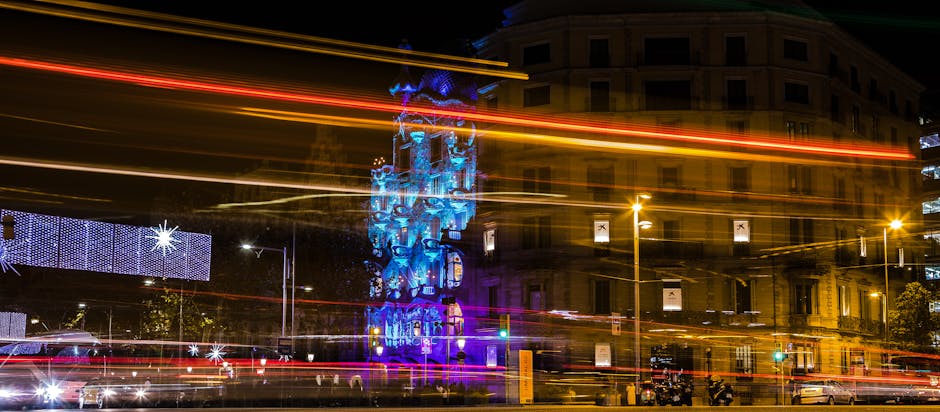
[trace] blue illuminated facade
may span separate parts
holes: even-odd
[[[133,275],[208,281],[210,274],[211,252],[211,235],[179,231],[174,228],[167,228],[165,223],[157,227],[146,227],[117,224],[9,210],[0,210],[0,215],[13,217],[15,238],[1,241],[0,246],[0,262],[3,272],[16,272],[15,265],[23,265]]]
[[[384,359],[416,359],[418,355],[440,360],[444,359],[446,337],[462,335],[464,326],[459,303],[454,298],[462,284],[463,268],[462,252],[447,242],[458,239],[476,213],[475,190],[476,163],[475,124],[460,118],[430,116],[409,111],[409,107],[438,108],[453,111],[472,111],[477,96],[474,85],[446,71],[428,70],[417,84],[411,81],[407,67],[402,67],[402,74],[388,91],[402,102],[403,110],[395,119],[397,130],[393,140],[393,162],[372,169],[372,194],[369,205],[368,233],[375,257],[381,264],[372,281],[370,296],[377,304],[370,308],[367,314],[370,331],[379,328],[379,345],[384,347]]]

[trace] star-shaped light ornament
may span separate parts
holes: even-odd
[[[168,228],[166,219],[165,222],[157,227],[151,227],[150,230],[153,231],[154,235],[145,236],[151,239],[155,239],[155,243],[151,250],[152,251],[160,248],[163,256],[165,257],[168,251],[171,252],[177,248],[174,242],[179,244],[180,240],[174,238],[173,233],[178,229],[178,225],[172,228]]]
[[[228,353],[224,351],[225,345],[217,344],[212,345],[210,350],[205,356],[206,358],[215,363],[223,360],[224,355]]]
[[[10,262],[11,259],[8,253],[8,250],[6,245],[6,241],[0,239],[0,269],[2,269],[2,273],[6,273],[9,269],[10,270],[19,276],[20,274],[16,269]]]
[[[189,347],[188,351],[191,356],[198,356],[199,352],[199,346],[195,344],[190,344]]]

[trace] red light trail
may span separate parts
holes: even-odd
[[[731,135],[716,133],[707,136],[682,133],[655,131],[642,129],[601,126],[589,123],[548,121],[518,116],[508,116],[474,112],[466,112],[417,106],[409,106],[311,94],[305,94],[162,77],[8,57],[0,57],[0,65],[53,72],[85,77],[138,84],[147,86],[178,89],[273,100],[394,113],[405,111],[430,116],[460,118],[473,121],[523,127],[536,127],[573,132],[645,138],[763,149],[840,157],[860,157],[887,160],[913,160],[914,156],[902,150],[894,150],[878,146],[845,145],[804,142],[790,142],[779,139],[755,139],[741,140]]]

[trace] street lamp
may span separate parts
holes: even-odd
[[[887,233],[889,227],[893,230],[897,230],[903,225],[902,221],[896,219],[891,221],[889,225],[883,228],[884,266],[885,289],[883,299],[883,311],[882,315],[884,327],[884,340],[886,344],[889,338],[887,316],[887,304],[889,285],[888,260],[887,237]]]
[[[639,231],[642,225],[644,229],[649,228],[652,224],[647,221],[639,222],[639,212],[642,208],[641,199],[647,200],[651,198],[651,195],[644,193],[635,194],[635,201],[632,206],[633,214],[633,257],[634,279],[634,347],[635,361],[634,366],[637,374],[635,390],[639,391],[641,376],[640,319],[640,277],[639,254]]]
[[[288,255],[286,246],[280,249],[260,246],[256,246],[249,244],[242,244],[242,249],[254,251],[257,257],[260,258],[262,252],[266,250],[281,252],[283,255],[282,280],[282,311],[281,332],[280,336],[283,337],[286,335],[286,324],[287,302],[287,289],[288,267]]]

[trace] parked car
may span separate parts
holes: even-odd
[[[807,381],[800,384],[794,396],[794,404],[843,404],[854,405],[856,401],[857,397],[854,391],[838,382],[833,380],[816,380],[812,381]]]
[[[78,407],[117,408],[152,407],[199,407],[209,404],[218,399],[220,388],[218,384],[208,384],[198,385],[187,382],[166,382],[158,381],[154,384],[148,377],[138,378],[118,378],[108,379],[94,378],[79,390],[80,395]]]
[[[37,388],[39,385],[37,381],[24,378],[10,378],[0,377],[0,410],[30,409],[41,405],[40,398],[36,393]]]
[[[925,385],[923,386],[916,386],[912,387],[913,397],[913,403],[926,404],[933,404],[940,403],[940,387]]]

